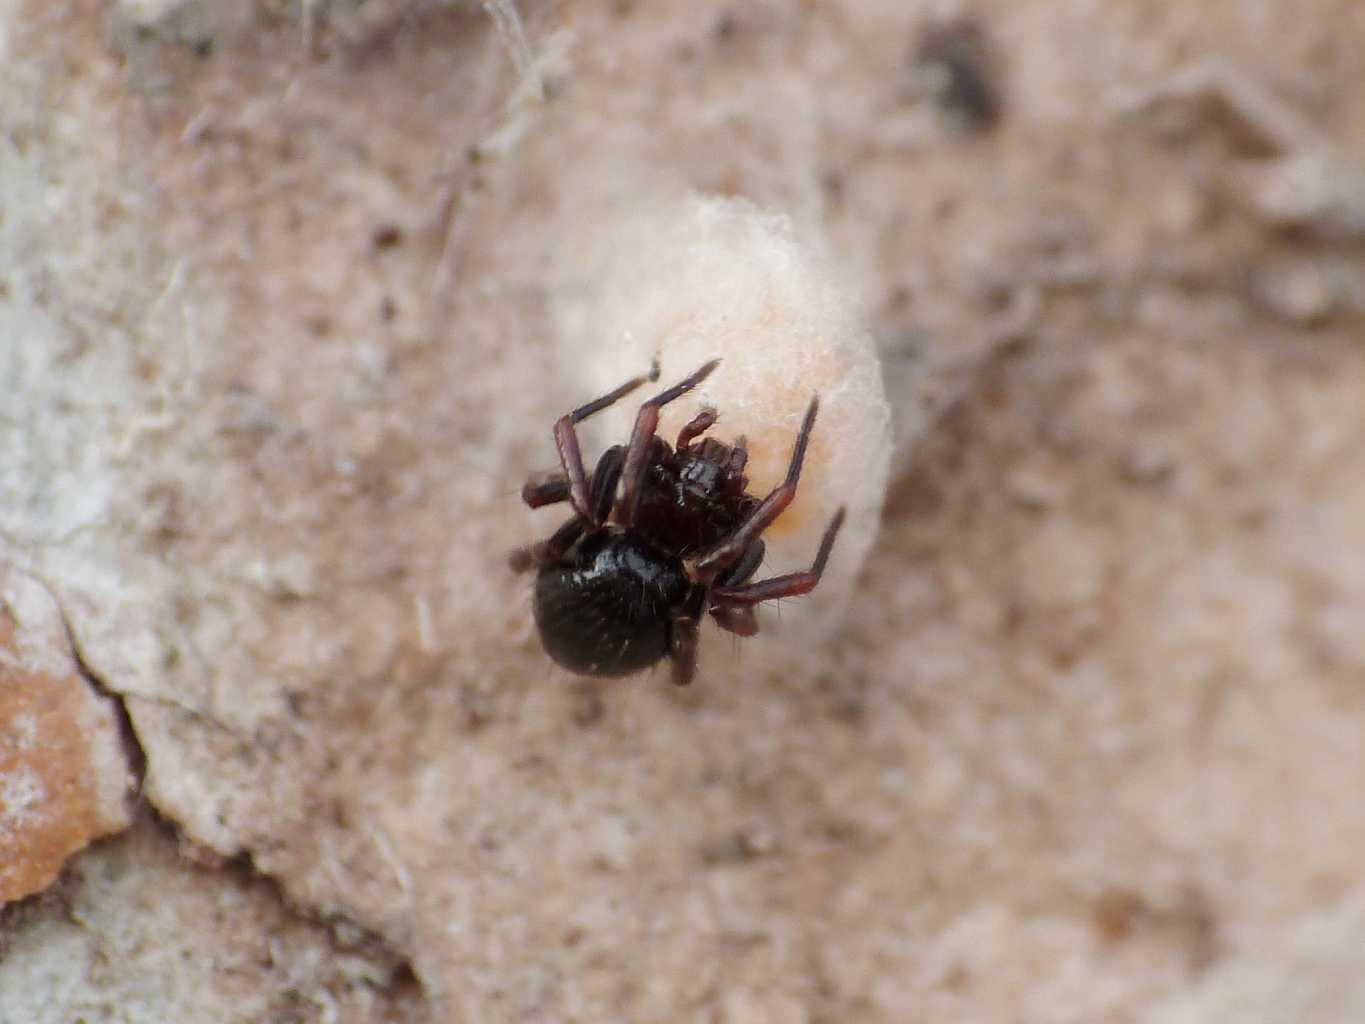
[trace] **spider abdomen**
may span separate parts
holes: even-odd
[[[665,554],[645,542],[635,531],[612,529],[584,537],[560,561],[542,568],[537,576],[533,604],[534,615],[547,653],[560,666],[579,674],[608,677],[629,675],[650,666],[669,654],[673,616],[692,588],[679,559]]]

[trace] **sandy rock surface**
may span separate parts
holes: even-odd
[[[1004,2],[538,3],[520,12],[431,2],[46,4],[8,0],[0,36],[0,380],[0,555],[52,600],[93,680],[122,703],[133,732],[96,783],[143,772],[138,825],[75,859],[60,883],[0,916],[0,1020],[197,1020],[1348,1021],[1359,1019],[1365,736],[1365,350],[1362,345],[1365,83],[1358,4]],[[783,657],[709,629],[698,684],[673,691],[664,673],[606,686],[565,677],[538,650],[524,578],[508,573],[505,555],[558,523],[516,499],[526,474],[553,466],[550,423],[600,387],[604,365],[568,325],[600,282],[583,256],[648,207],[699,193],[740,197],[817,230],[860,299],[880,348],[897,438],[884,520],[840,631],[815,643],[769,609],[760,618]]]
[[[371,934],[314,920],[285,901],[277,888],[246,870],[244,864],[204,863],[182,847],[167,827],[145,815],[115,842],[103,843],[80,857],[57,884],[38,897],[0,911],[4,940],[0,950],[0,1020],[21,1024],[68,1024],[72,1021],[220,1021],[235,1024],[304,1021],[368,1024],[424,1018],[423,998],[411,975]]]

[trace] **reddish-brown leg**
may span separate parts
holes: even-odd
[[[814,562],[809,570],[742,585],[713,588],[710,593],[713,609],[723,609],[738,606],[751,606],[765,601],[807,594],[818,584],[845,516],[845,510],[840,508],[825,531]]]
[[[713,607],[710,613],[719,627],[741,637],[751,637],[760,630],[754,608],[750,606],[736,605]]]
[[[759,625],[753,607],[744,605],[718,605],[711,601],[709,610],[714,620],[722,628],[741,637],[754,636],[759,630]],[[719,578],[724,587],[735,588],[747,583],[759,568],[765,556],[765,546],[762,540],[758,540],[748,549],[737,563]]]
[[[718,412],[712,408],[703,408],[697,415],[682,428],[677,438],[675,449],[681,451],[689,447],[692,441],[703,433],[716,423],[718,419]]]
[[[523,572],[533,567],[547,565],[559,560],[573,545],[585,531],[586,523],[576,515],[561,526],[558,530],[547,539],[527,547],[516,549],[509,557],[509,567],[516,572]]]
[[[587,529],[587,523],[576,515],[547,540],[513,552],[508,561],[514,571],[524,571],[534,566],[542,566],[560,559]],[[625,449],[618,445],[607,449],[599,459],[592,476],[589,491],[589,502],[599,521],[604,523],[609,515],[619,478]],[[564,490],[567,495],[567,482],[561,480],[565,485]],[[534,485],[528,482],[527,490]]]
[[[589,495],[588,482],[575,429],[576,424],[607,407],[646,382],[657,380],[658,366],[656,362],[649,374],[636,377],[609,393],[572,411],[556,421],[553,432],[562,467],[568,499],[577,514],[595,528],[601,525],[601,520],[595,518]]]
[[[744,553],[789,505],[795,496],[802,465],[818,410],[818,397],[812,399],[797,437],[785,480],[764,499],[745,522],[731,534],[686,563],[689,576],[698,583],[709,583],[742,557]]]
[[[694,677],[699,643],[699,626],[706,598],[705,588],[695,588],[684,605],[673,618],[670,649],[672,681],[677,685],[688,685]]]
[[[599,459],[592,475],[589,492],[590,503],[598,523],[605,523],[610,515],[621,473],[625,451],[624,446],[617,445],[607,449]]]
[[[735,587],[748,582],[758,570],[764,560],[766,551],[765,545],[762,540],[757,540],[746,550],[741,558],[728,570],[717,579],[716,585],[724,587]]]
[[[521,494],[524,502],[533,509],[567,500],[569,496],[569,480],[560,472],[531,478],[523,486]]]
[[[733,443],[730,464],[730,472],[737,476],[742,473],[748,461],[747,438],[743,434]]]
[[[648,458],[657,428],[660,408],[692,390],[716,369],[721,360],[715,359],[707,363],[687,378],[644,403],[639,410],[631,435],[623,469],[621,499],[617,513],[617,520],[623,527],[633,525],[639,501],[642,484],[648,468]]]

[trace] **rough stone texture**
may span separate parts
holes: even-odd
[[[306,912],[365,928],[410,965],[439,1020],[1173,1021],[1222,1012],[1247,1020],[1356,1020],[1360,919],[1365,648],[1365,350],[1360,346],[1365,109],[1361,6],[1349,0],[1262,4],[983,0],[974,6],[1000,78],[999,122],[964,136],[908,67],[930,5],[883,0],[825,4],[561,3],[527,11],[545,104],[523,86],[482,9],[435,3],[49,5],[11,0],[4,9],[0,350],[0,535],[59,601],[89,667],[123,699],[147,757],[147,798],[195,844],[250,861]],[[742,196],[817,224],[873,313],[898,421],[897,471],[882,533],[841,637],[813,648],[764,617],[798,657],[776,664],[707,634],[712,661],[694,690],[673,693],[659,677],[599,688],[550,671],[531,634],[524,582],[505,573],[504,553],[546,529],[515,500],[523,475],[552,462],[548,427],[601,369],[560,341],[559,312],[583,280],[579,242],[644,203],[693,190]],[[226,1019],[238,978],[204,971],[198,1017]],[[174,878],[175,858],[132,855],[129,871]],[[38,907],[34,958],[65,955]]]
[[[120,735],[120,725],[113,702],[97,694],[79,673],[57,605],[40,583],[0,561],[0,905],[39,892],[55,879],[68,857],[97,838],[122,829],[128,825],[128,797],[132,778]]]
[[[370,936],[306,922],[285,908],[275,887],[237,867],[228,870],[194,865],[180,855],[175,838],[145,815],[125,837],[95,846],[44,896],[0,912],[0,1018],[4,1024],[69,1024],[73,1021],[208,1021],[243,1024],[325,1021],[337,1024],[372,1024],[423,1019],[420,995],[410,978]]]

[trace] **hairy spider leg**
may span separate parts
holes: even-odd
[[[591,477],[589,500],[598,524],[605,523],[610,515],[623,467],[626,450],[623,445],[616,445],[606,450],[599,459]]]
[[[673,680],[680,686],[690,682],[695,670],[696,652],[699,642],[699,627],[702,610],[709,606],[710,614],[720,627],[741,637],[750,637],[758,633],[759,627],[754,608],[748,604],[716,605],[707,599],[715,591],[697,585],[689,599],[689,608],[673,620]],[[729,587],[740,587],[750,579],[760,566],[765,556],[765,546],[762,540],[756,540],[745,552],[740,561],[722,577]]]
[[[717,422],[719,413],[713,408],[708,407],[703,409],[679,431],[675,447],[676,451],[682,451],[688,448],[693,441]]]
[[[720,605],[710,603],[710,614],[718,626],[741,637],[751,637],[759,631],[759,624],[753,607],[745,605]],[[756,540],[745,552],[735,566],[718,577],[717,585],[734,588],[748,582],[760,567],[765,556],[765,546],[763,540]]]
[[[722,573],[715,581],[715,586],[732,587],[748,582],[762,564],[766,551],[765,543],[760,539],[753,542],[734,566]]]
[[[706,593],[704,588],[697,587],[693,589],[684,605],[672,618],[669,656],[671,663],[672,682],[679,686],[688,685],[694,677],[699,643],[699,626],[705,605]]]
[[[576,514],[568,520],[547,539],[529,546],[514,550],[509,557],[508,564],[514,572],[523,572],[535,566],[542,566],[558,561],[585,532],[586,523]]]
[[[720,605],[711,607],[711,616],[719,627],[740,637],[751,637],[759,633],[759,625],[754,607],[743,605]]]
[[[845,509],[841,507],[836,513],[826,530],[817,553],[816,559],[809,570],[775,577],[746,585],[715,587],[710,592],[712,601],[722,608],[750,606],[766,601],[807,594],[818,584],[845,516]]]
[[[639,410],[629,441],[622,477],[622,491],[617,513],[617,522],[626,527],[633,525],[638,507],[643,482],[648,469],[648,459],[658,424],[660,408],[692,390],[716,369],[721,360],[713,359],[687,378],[644,403]]]
[[[577,513],[547,540],[513,552],[508,562],[515,571],[524,571],[535,565],[544,565],[559,561],[586,530],[588,524]],[[589,496],[589,503],[601,523],[609,516],[624,459],[624,446],[617,445],[610,448],[600,457],[591,477]],[[567,481],[565,491],[567,496]]]
[[[713,581],[724,571],[743,557],[744,553],[790,504],[795,496],[803,462],[818,411],[818,396],[811,401],[796,440],[785,480],[770,492],[745,522],[732,533],[686,563],[688,574],[696,582],[705,584]]]
[[[594,518],[595,511],[590,501],[588,482],[575,429],[576,424],[611,405],[646,382],[657,380],[659,369],[656,361],[649,373],[634,378],[607,394],[572,411],[555,422],[553,433],[559,454],[569,501],[577,514],[594,529],[599,528],[605,519]],[[532,489],[532,497],[539,497],[543,494]],[[524,488],[523,499],[532,504]]]
[[[524,503],[533,509],[568,500],[569,496],[569,481],[561,472],[530,478],[523,486],[521,493]]]
[[[740,435],[732,445],[731,460],[731,472],[737,475],[741,474],[746,466],[748,461],[747,440],[746,435]]]

